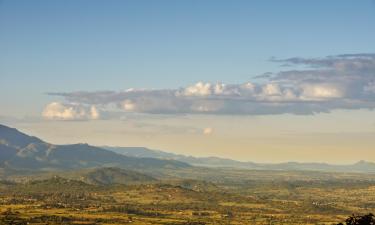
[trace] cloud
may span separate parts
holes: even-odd
[[[99,119],[100,115],[99,112],[95,106],[91,106],[90,108],[84,107],[80,105],[67,104],[63,103],[56,102],[52,102],[45,107],[42,113],[42,115],[45,119],[56,120],[82,120],[95,119]]]
[[[208,83],[199,82],[194,85],[188,87],[184,89],[182,93],[177,92],[179,93],[176,94],[181,94],[185,96],[207,96],[212,94],[212,84]]]
[[[99,112],[95,106],[91,106],[90,109],[90,113],[89,118],[92,119],[99,119],[100,115]]]
[[[301,87],[302,92],[301,97],[301,98],[305,99],[316,100],[321,100],[344,97],[342,96],[345,94],[341,91],[339,87],[335,87],[334,85],[324,84],[302,84]]]
[[[290,67],[302,68],[285,70],[275,73],[268,73],[259,80],[258,78],[239,84],[210,83],[201,81],[186,87],[156,90],[150,89],[130,89],[118,92],[111,91],[89,92],[50,93],[48,94],[65,98],[65,105],[53,105],[46,108],[44,115],[48,118],[99,118],[86,109],[93,106],[101,108],[103,114],[110,114],[111,112],[161,114],[215,114],[238,115],[260,115],[289,113],[294,114],[312,114],[331,111],[337,109],[375,109],[375,54],[348,54],[318,58],[306,58],[272,59],[272,61]]]
[[[125,100],[124,100],[122,104],[124,110],[126,111],[130,111],[130,112],[135,110],[136,109],[135,105],[132,100],[127,100],[129,99]]]
[[[214,132],[213,128],[209,127],[203,129],[203,134],[206,135],[210,135]]]

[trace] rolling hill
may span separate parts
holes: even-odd
[[[133,184],[148,183],[157,181],[157,179],[139,172],[112,167],[107,167],[105,168],[97,168],[89,171],[85,173],[81,176],[81,180],[87,183],[97,185],[123,184]]]

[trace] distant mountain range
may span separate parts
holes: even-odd
[[[141,158],[122,155],[97,147],[86,144],[58,145],[47,143],[36,137],[29,136],[13,128],[11,128],[0,124],[0,168],[30,170],[28,169],[41,170],[82,169],[80,168],[102,167],[106,166],[126,168],[136,169],[159,168],[180,168],[191,167],[186,163],[174,160],[169,160],[153,158]]]
[[[289,171],[293,170],[302,171],[350,172],[375,173],[375,163],[362,161],[349,165],[334,165],[323,163],[305,163],[291,162],[275,164],[266,164],[250,162],[242,162],[234,160],[216,157],[194,157],[171,153],[140,147],[97,147],[86,144],[56,145],[45,142],[38,138],[27,135],[13,128],[2,125],[0,125],[0,175],[6,170],[43,170],[47,171],[54,170],[79,169],[99,167],[117,167],[125,169],[153,171],[157,169],[179,169],[190,168],[191,166],[210,167],[224,167],[242,169],[269,170],[282,170]],[[100,173],[106,173],[105,177],[111,177],[114,173],[117,178],[122,172],[107,169],[106,171],[100,171]],[[102,175],[96,174],[97,178]]]
[[[274,164],[269,164],[249,162],[243,162],[230,159],[215,157],[198,157],[188,156],[160,151],[161,150],[153,150],[142,147],[115,147],[103,146],[102,148],[124,155],[134,157],[149,157],[161,159],[171,159],[187,163],[194,166],[213,167],[228,167],[242,169],[271,170],[284,170],[288,171],[295,170],[317,171],[336,172],[352,172],[375,173],[375,163],[362,160],[354,164],[346,165],[335,165],[324,163],[306,163],[290,162]]]

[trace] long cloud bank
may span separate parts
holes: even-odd
[[[239,84],[207,83],[201,82],[182,88],[158,90],[142,89],[130,89],[120,92],[108,91],[92,92],[49,93],[48,94],[65,98],[63,102],[53,102],[46,106],[42,116],[48,119],[72,120],[77,119],[98,119],[105,115],[109,115],[113,112],[131,112],[157,114],[216,114],[239,115],[260,115],[289,113],[294,114],[311,114],[323,112],[329,112],[336,109],[375,109],[375,54],[347,54],[317,58],[305,58],[273,59],[271,60],[291,68],[297,66],[304,69],[287,70],[257,77],[256,82],[252,81]]]

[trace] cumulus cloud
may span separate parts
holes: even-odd
[[[206,96],[211,95],[212,91],[212,84],[210,83],[197,82],[199,83],[196,83],[196,84],[185,88],[181,94],[187,96]],[[176,94],[180,94],[179,92]]]
[[[45,107],[42,113],[42,115],[45,119],[56,120],[79,120],[98,119],[100,116],[99,112],[95,106],[92,106],[89,108],[79,105],[69,104],[57,102],[52,102]]]
[[[291,67],[296,66],[304,69],[294,69],[286,70],[275,73],[267,73],[262,78],[262,82],[249,81],[241,84],[232,84],[201,82],[185,87],[172,89],[155,90],[143,89],[129,89],[125,91],[116,92],[112,91],[89,92],[51,93],[49,94],[65,98],[65,103],[52,103],[47,106],[43,115],[47,118],[55,118],[59,119],[68,118],[94,119],[99,118],[98,112],[89,107],[99,107],[103,110],[112,111],[113,107],[125,113],[129,112],[157,114],[223,114],[256,115],[289,113],[294,114],[312,114],[322,112],[329,112],[336,109],[358,109],[362,108],[371,109],[375,108],[375,54],[346,54],[344,55],[330,56],[322,58],[304,58],[272,59],[272,61]]]

